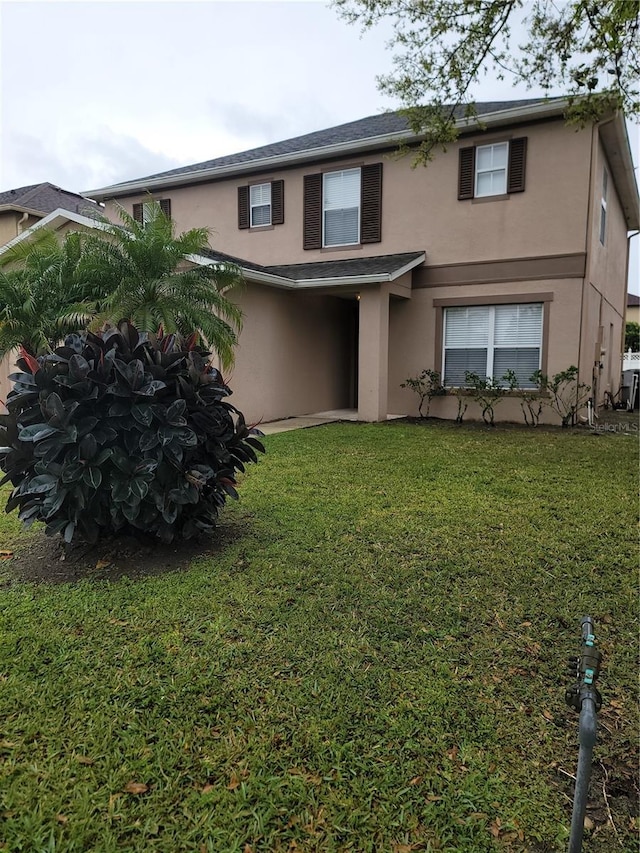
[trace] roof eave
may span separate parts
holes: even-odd
[[[254,282],[284,289],[303,290],[322,288],[362,286],[373,284],[392,282],[424,262],[426,257],[424,251],[416,258],[396,270],[387,273],[365,274],[349,276],[339,276],[308,279],[294,279],[245,267],[238,265],[243,277]],[[196,255],[190,255],[187,259],[194,263],[205,266],[224,265],[223,261]]]
[[[640,230],[640,203],[632,155],[625,120],[620,112],[600,125],[600,134],[615,185],[619,195],[628,231]]]
[[[83,196],[100,201],[174,186],[191,184],[217,178],[229,177],[255,171],[270,170],[277,166],[292,165],[318,159],[334,157],[346,154],[354,154],[386,147],[409,141],[419,142],[423,137],[408,131],[389,133],[354,141],[313,148],[287,154],[251,160],[246,162],[210,168],[163,177],[139,179],[83,192]],[[532,105],[516,107],[485,114],[479,117],[458,119],[455,127],[460,131],[468,131],[480,128],[516,123],[526,120],[534,120],[562,115],[568,104],[566,98]]]
[[[13,239],[0,247],[0,255],[14,245],[19,243],[28,238],[35,231],[42,228],[48,228],[55,230],[70,221],[87,228],[99,229],[103,230],[110,226],[107,224],[103,223],[98,220],[87,217],[62,208],[58,208],[44,217]]]

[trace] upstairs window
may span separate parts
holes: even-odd
[[[323,174],[323,246],[335,246],[359,244],[360,240],[360,193],[361,174],[359,168]]]
[[[153,205],[153,201],[146,201],[144,202],[133,204],[133,218],[140,224],[145,225],[149,222]],[[170,199],[161,199],[157,201],[162,211],[167,218],[171,218],[171,203]]]
[[[535,387],[529,377],[541,367],[543,303],[527,304],[457,307],[446,308],[444,312],[444,344],[443,348],[444,384],[450,387],[464,387],[466,383],[465,375],[467,371],[498,380],[510,369],[514,371],[522,388]]]
[[[238,229],[260,228],[273,225],[279,225],[284,223],[284,180],[276,180],[259,184],[238,186]]]
[[[605,168],[603,171],[603,179],[601,199],[600,218],[600,229],[599,234],[600,244],[605,245],[606,229],[607,200],[608,184],[608,174]]]
[[[476,147],[475,180],[475,197],[479,197],[506,194],[507,186],[508,142]]]
[[[495,196],[501,196],[525,191],[527,137],[523,137],[502,142],[460,148],[459,155],[458,200],[462,200]]]
[[[381,241],[382,166],[381,162],[359,167],[304,176],[303,249],[320,249],[324,247],[352,246]]]
[[[249,187],[250,199],[250,227],[255,227],[271,225],[271,183],[264,183],[266,184],[253,185]]]

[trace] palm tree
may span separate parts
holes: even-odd
[[[145,222],[141,224],[123,209],[119,210],[121,226],[102,218],[101,231],[83,235],[83,248],[79,266],[80,277],[87,283],[86,295],[99,305],[98,318],[114,323],[125,317],[141,331],[153,333],[161,326],[165,333],[179,333],[185,336],[198,331],[206,346],[216,351],[225,367],[233,364],[233,352],[242,318],[241,310],[228,298],[228,293],[242,282],[241,270],[228,264],[205,266],[195,264],[192,256],[202,256],[208,248],[208,229],[193,229],[176,236],[174,222],[164,214],[156,201],[145,202]]]
[[[32,354],[37,355],[50,351],[71,332],[77,331],[96,315],[97,307],[95,300],[90,297],[78,269],[82,249],[80,233],[69,233],[62,243],[53,232],[42,229],[35,232],[30,241],[17,244],[5,251],[0,257],[0,358],[16,347],[22,345]]]
[[[52,350],[67,334],[89,326],[94,328],[126,318],[141,331],[154,333],[161,325],[166,333],[179,333],[186,336],[198,331],[206,346],[216,351],[225,367],[231,364],[242,317],[240,309],[228,298],[228,293],[243,281],[239,269],[227,264],[199,266],[192,256],[202,256],[208,248],[208,230],[196,228],[176,236],[174,224],[162,211],[157,201],[145,202],[145,223],[141,224],[120,208],[121,226],[101,217],[98,230],[90,232],[70,232],[60,241],[54,232],[39,228],[29,240],[15,245],[0,255],[0,357],[20,344],[35,355]]]

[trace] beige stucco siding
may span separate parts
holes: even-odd
[[[345,168],[383,161],[382,242],[361,247],[305,251],[302,247],[303,195],[303,176],[321,170],[320,166],[308,166],[172,189],[156,196],[170,198],[172,213],[179,230],[204,226],[212,229],[211,245],[221,251],[265,265],[308,262],[420,250],[426,250],[428,264],[445,264],[484,260],[584,252],[585,246],[591,131],[574,131],[558,121],[533,125],[514,132],[495,132],[464,138],[444,152],[438,151],[429,166],[411,169],[411,156],[399,158],[393,152],[349,158],[322,165],[323,170]],[[526,191],[501,200],[457,201],[458,148],[472,144],[482,144],[522,135],[528,137]],[[240,230],[237,223],[237,190],[240,185],[284,178],[285,224],[265,229]],[[145,199],[140,194],[118,200],[131,213],[133,203]],[[107,203],[107,215],[116,216],[114,203]]]
[[[0,214],[0,246],[8,242],[17,236],[18,230],[18,221],[21,216],[14,211],[6,211],[1,213]]]
[[[245,316],[234,366],[225,377],[234,393],[230,400],[252,421],[264,421],[348,406],[349,380],[349,333],[346,301],[333,297],[301,293],[291,293],[249,283],[238,300]]]
[[[401,383],[409,377],[417,376],[424,368],[436,369],[439,363],[441,342],[438,338],[437,327],[438,308],[433,305],[434,299],[486,298],[486,304],[492,304],[495,297],[503,297],[507,294],[530,296],[537,301],[540,294],[551,295],[548,310],[548,328],[545,332],[546,349],[542,352],[547,374],[552,375],[578,362],[578,334],[580,326],[580,294],[583,280],[577,279],[552,280],[449,287],[427,288],[414,291],[409,302],[392,301],[390,308],[389,379],[389,412],[417,415],[417,397],[413,392],[400,388]],[[432,401],[431,414],[438,417],[454,418],[457,410],[457,400],[450,396]],[[504,400],[496,413],[500,420],[522,421],[522,415],[519,403],[513,400]],[[476,418],[482,415],[476,406],[470,404],[467,417]],[[546,419],[555,422],[554,417]]]
[[[12,386],[8,378],[10,374],[16,371],[15,362],[17,358],[17,352],[13,351],[0,360],[0,413],[6,413],[6,409],[5,405],[8,394]]]
[[[598,132],[594,128],[592,145],[593,163],[590,191],[590,225],[588,235],[588,255],[582,312],[582,340],[580,362],[581,379],[592,386],[598,404],[603,403],[605,392],[616,394],[621,384],[621,356],[624,339],[624,321],[627,287],[627,260],[628,246],[626,226],[622,207]],[[603,175],[605,169],[608,175],[606,201],[606,226],[603,244],[600,239]]]

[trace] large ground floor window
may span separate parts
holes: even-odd
[[[520,387],[535,387],[530,377],[541,365],[543,314],[543,303],[456,307],[444,308],[443,376],[445,385],[451,387],[464,387],[466,371],[474,372],[482,377],[492,377],[498,381],[510,368],[516,374]]]

